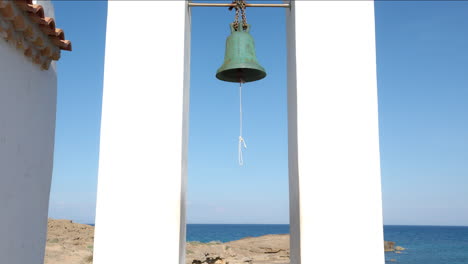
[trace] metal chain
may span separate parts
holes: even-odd
[[[239,29],[239,13],[241,13],[242,19],[243,29],[246,29],[247,27],[246,8],[246,4],[245,0],[233,0],[232,3],[236,5],[233,7],[230,7],[229,10],[231,10],[234,8],[236,9],[235,17],[234,19],[233,26],[236,31],[240,30]]]

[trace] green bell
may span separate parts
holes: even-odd
[[[247,25],[245,30],[240,23],[237,31],[234,27],[234,23],[230,25],[231,30],[231,34],[226,41],[226,47],[224,63],[217,71],[216,76],[219,80],[230,82],[250,82],[260,80],[267,76],[265,70],[258,62],[256,56],[253,37],[249,33],[250,29],[250,25]]]

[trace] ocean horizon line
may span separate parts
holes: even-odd
[[[289,224],[279,224],[261,223],[187,223],[187,225],[291,225]]]
[[[386,227],[391,226],[397,226],[418,227],[464,227],[468,228],[468,225],[443,225],[423,224],[416,224],[418,225],[412,224],[385,224],[382,226]],[[260,223],[188,223],[185,225],[291,225],[289,224],[280,224]],[[87,225],[95,226],[95,223],[83,223]],[[75,222],[78,223],[80,222]]]
[[[280,224],[260,223],[187,223],[187,225],[291,225],[289,224]],[[468,225],[443,225],[423,224],[385,224],[382,226],[406,226],[411,227],[415,226],[428,227],[468,227]]]
[[[399,226],[418,227],[468,227],[468,225],[441,225],[423,224],[416,225],[412,224],[386,224],[383,226]]]

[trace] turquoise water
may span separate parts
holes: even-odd
[[[385,253],[386,263],[413,264],[468,264],[468,227],[451,227],[429,226],[384,226],[384,232],[385,240],[394,241],[400,246],[407,248],[400,254],[389,252]],[[268,234],[282,234],[289,233],[289,225],[201,225],[189,224],[187,227],[187,241],[198,241],[202,242],[219,241],[224,242],[231,241],[250,236],[260,236]],[[395,259],[397,262],[390,262],[390,259]]]

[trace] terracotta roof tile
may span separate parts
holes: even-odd
[[[48,69],[51,60],[58,60],[60,57],[60,50],[72,51],[71,41],[65,39],[64,31],[60,28],[56,28],[56,24],[54,19],[49,17],[45,17],[44,9],[41,5],[33,4],[32,0],[0,0],[0,35],[9,42],[13,42],[18,49],[23,49],[26,57],[30,57],[34,63],[40,64],[43,69]]]

